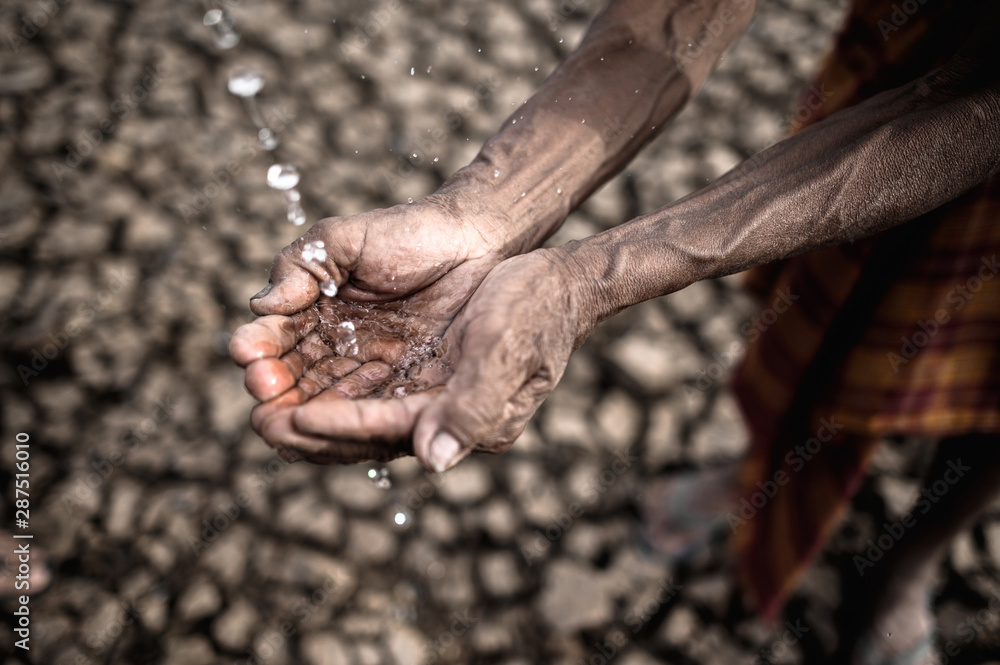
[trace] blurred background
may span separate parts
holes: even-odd
[[[733,278],[704,282],[628,311],[603,325],[572,361],[562,383],[509,454],[471,458],[441,478],[428,475],[410,458],[394,461],[385,478],[369,466],[325,467],[282,463],[247,425],[252,402],[225,351],[232,331],[250,319],[247,300],[266,283],[271,257],[305,229],[288,224],[282,194],[265,185],[265,171],[274,160],[297,164],[307,223],[423,197],[463,164],[577,44],[601,3],[595,0],[295,2],[235,0],[222,6],[185,1],[11,0],[0,7],[0,330],[4,528],[13,529],[13,465],[17,432],[30,435],[32,548],[44,550],[55,579],[49,591],[31,601],[31,652],[15,649],[10,601],[0,615],[0,661],[14,663],[409,665],[440,663],[530,664],[814,662],[833,648],[844,586],[858,581],[852,558],[887,520],[906,512],[928,455],[925,443],[887,443],[850,514],[781,617],[810,629],[790,641],[783,625],[763,626],[745,609],[720,544],[678,569],[644,559],[635,547],[636,495],[657,474],[735,460],[747,442],[735,404],[725,391],[730,363],[722,359],[756,309]],[[763,0],[758,16],[695,100],[633,164],[573,214],[551,243],[590,235],[691,192],[782,136],[795,102],[838,25],[846,0]],[[951,663],[1000,662],[1000,615],[980,611],[1000,589],[1000,505],[954,544],[939,583],[940,644],[952,638],[962,647]],[[265,76],[257,104],[282,141],[275,153],[260,149],[256,128],[226,82],[239,67],[253,67]],[[241,39],[222,36],[202,18],[209,9],[225,9]]]

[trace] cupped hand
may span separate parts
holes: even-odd
[[[560,249],[540,250],[504,261],[492,270],[443,335],[442,352],[421,363],[422,390],[393,399],[344,399],[329,390],[295,408],[277,443],[311,458],[343,460],[345,452],[355,450],[370,457],[373,450],[406,450],[412,440],[412,450],[428,469],[439,471],[449,468],[474,450],[497,453],[508,449],[561,377],[570,356],[592,330],[594,323],[589,285],[582,272]]]
[[[262,317],[237,330],[229,347],[232,358],[246,369],[246,386],[261,403],[252,413],[252,424],[268,443],[287,453],[289,436],[295,433],[290,417],[296,406],[312,399],[350,401],[385,393],[396,396],[440,384],[448,369],[433,356],[442,354],[440,336],[491,268],[502,259],[498,249],[505,222],[499,215],[461,210],[443,198],[429,197],[413,204],[346,217],[324,219],[277,255],[273,265],[269,285],[251,300],[251,309]],[[313,446],[295,446],[308,460],[327,463],[393,458],[410,450],[400,438],[364,437],[354,440],[311,442]],[[302,249],[321,240],[326,256],[321,260],[305,261]],[[320,283],[332,279],[340,290],[335,298],[321,295]]]

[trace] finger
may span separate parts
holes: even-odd
[[[405,441],[381,442],[372,440],[362,441],[347,439],[334,439],[302,433],[294,424],[294,411],[285,408],[277,410],[262,424],[261,435],[269,445],[281,451],[289,451],[297,457],[321,464],[345,463],[354,463],[374,459],[387,462],[406,453]]]
[[[398,363],[409,349],[409,345],[403,340],[385,336],[373,330],[361,329],[355,332],[358,350],[357,357],[363,361],[380,360],[391,365]]]
[[[275,315],[262,317],[237,329],[229,345],[230,355],[237,364],[244,367],[257,360],[267,357],[279,357],[292,350],[299,341],[318,324],[318,315],[312,308],[287,316]]]
[[[279,412],[285,410],[291,410],[307,401],[309,397],[306,393],[297,387],[294,387],[284,393],[253,408],[250,419],[252,428],[261,436],[265,422]]]
[[[305,362],[300,352],[294,350],[279,358],[265,358],[253,362],[246,368],[245,377],[245,386],[252,396],[262,402],[269,400],[283,393],[296,384],[303,374]]]
[[[323,338],[317,327],[306,335],[303,338],[297,345],[297,350],[301,352],[305,360],[307,366],[311,366],[323,358],[332,355],[333,351]]]
[[[333,385],[340,379],[349,374],[359,367],[360,363],[354,359],[337,356],[327,356],[305,371],[303,378],[298,385],[309,397],[315,396]]]
[[[372,393],[389,378],[393,370],[388,364],[378,361],[372,361],[363,364],[355,370],[332,386],[331,390],[348,399],[358,399],[366,397]]]
[[[300,433],[360,441],[398,442],[409,441],[418,415],[434,400],[435,395],[443,391],[443,387],[437,387],[399,399],[348,399],[334,391],[327,391],[294,410],[293,423]]]
[[[291,255],[301,253],[297,248],[301,243],[297,242],[283,249],[275,258],[272,267],[268,285],[250,299],[250,310],[259,315],[289,315],[305,308],[317,300],[320,292],[316,277],[293,259]]]

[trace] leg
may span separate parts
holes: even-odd
[[[677,563],[695,554],[718,533],[724,533],[727,525],[725,517],[737,503],[736,495],[738,463],[672,475],[654,480],[644,492],[642,503],[643,522],[641,534],[644,546],[649,548],[660,560]]]
[[[1000,435],[971,435],[941,441],[912,512],[914,522],[881,561],[868,571],[873,578],[864,585],[871,593],[870,601],[862,606],[870,609],[854,651],[854,663],[931,663],[932,655],[928,638],[933,633],[934,621],[928,603],[935,575],[951,541],[957,534],[972,526],[982,510],[1000,494]]]

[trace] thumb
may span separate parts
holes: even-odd
[[[250,307],[254,314],[261,315],[277,314],[288,315],[301,311],[317,300],[319,293],[319,285],[315,276],[288,257],[289,248],[285,248],[276,256],[272,265],[270,278],[267,286],[251,298]]]
[[[501,351],[501,342],[482,352],[463,350],[454,375],[445,383],[445,388],[419,416],[413,433],[414,453],[426,468],[438,472],[451,468],[475,450],[502,452],[513,443],[548,392],[535,390],[536,381],[527,379],[534,374],[534,359],[510,349]]]

